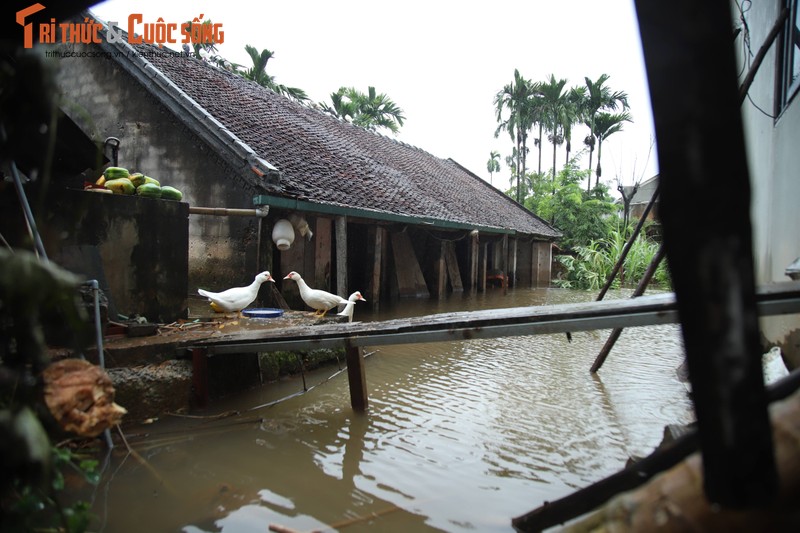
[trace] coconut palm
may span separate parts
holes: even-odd
[[[499,160],[500,160],[500,153],[494,150],[490,152],[490,158],[487,162],[487,170],[490,174],[490,182],[493,186],[493,172],[499,172],[501,168]]]
[[[615,114],[605,112],[601,112],[596,115],[594,120],[595,136],[597,140],[597,163],[595,188],[598,184],[602,173],[601,166],[601,151],[603,141],[613,134],[622,130],[624,122],[630,122],[631,118],[630,114],[626,112]]]
[[[520,75],[519,71],[515,68],[514,75],[514,80],[495,95],[494,102],[497,120],[499,125],[495,132],[495,137],[498,137],[501,131],[507,131],[515,145],[514,150],[515,156],[512,174],[517,180],[517,189],[516,198],[517,202],[522,203],[521,190],[519,183],[520,178],[526,174],[527,136],[533,124],[532,101],[534,93],[531,82]],[[504,111],[508,111],[508,117],[503,119]]]
[[[274,52],[265,49],[260,52],[254,47],[246,44],[245,49],[251,59],[253,66],[242,73],[244,77],[253,81],[260,85],[268,88],[279,94],[286,96],[300,102],[304,102],[309,100],[308,96],[302,89],[291,87],[276,83],[273,76],[269,76],[266,72],[266,67],[269,60],[274,56]]]
[[[592,81],[589,77],[585,77],[586,90],[585,97],[583,104],[584,120],[590,131],[584,142],[589,147],[589,168],[591,171],[593,151],[595,147],[596,131],[596,117],[598,113],[604,110],[609,110],[614,111],[621,107],[623,111],[629,109],[626,93],[621,91],[612,92],[610,88],[605,85],[610,76],[606,74],[602,74],[596,81]],[[587,191],[590,187],[591,179],[587,185]]]

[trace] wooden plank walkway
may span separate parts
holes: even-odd
[[[326,324],[309,327],[290,327],[250,332],[244,331],[200,341],[192,347],[205,350],[208,356],[230,353],[264,352],[282,350],[305,350],[321,348],[336,348],[447,341],[583,331],[621,327],[634,327],[678,322],[677,304],[673,293],[654,295],[647,295],[629,299],[594,302],[445,313],[385,321]],[[800,313],[800,282],[791,281],[762,287],[756,292],[760,316]]]

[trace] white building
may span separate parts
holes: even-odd
[[[766,0],[759,2],[732,2],[734,21],[739,32],[736,38],[740,71],[740,84],[745,83],[762,47],[768,47],[742,105],[742,111],[753,196],[752,209],[755,269],[758,285],[788,280],[787,269],[800,255],[800,95],[800,13],[797,0]],[[793,366],[800,365],[800,325],[796,315],[764,319],[762,327],[766,342],[779,345]],[[770,42],[771,33],[785,9],[788,13],[774,40]]]

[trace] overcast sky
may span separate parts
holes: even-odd
[[[512,143],[507,133],[494,137],[497,126],[493,98],[513,77],[515,67],[526,78],[541,82],[551,75],[568,80],[568,86],[583,85],[585,75],[595,81],[603,72],[609,75],[608,87],[627,92],[634,121],[603,144],[603,180],[615,189],[617,177],[627,184],[653,176],[658,170],[655,147],[650,148],[654,137],[650,103],[633,0],[499,0],[473,3],[439,0],[405,0],[401,2],[357,0],[341,3],[318,0],[247,3],[245,8],[238,2],[110,0],[90,8],[100,19],[116,21],[125,29],[129,14],[142,13],[144,22],[182,22],[201,16],[223,25],[224,43],[219,46],[219,54],[234,63],[252,65],[244,45],[275,52],[266,69],[281,84],[302,88],[313,100],[330,102],[329,95],[341,86],[353,86],[365,92],[370,84],[387,95],[404,110],[406,121],[396,138],[442,158],[451,158],[489,182],[486,163],[492,150],[500,152],[503,160],[511,153]],[[506,165],[492,180],[497,188],[507,189],[510,174]],[[578,129],[573,135],[573,150],[580,149],[586,130]],[[541,169],[551,168],[552,150],[546,143]],[[529,156],[529,168],[536,169],[536,151]],[[559,169],[564,159],[563,150],[558,153]]]

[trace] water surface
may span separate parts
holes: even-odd
[[[677,325],[626,329],[598,374],[588,372],[610,331],[574,332],[571,343],[561,334],[367,348],[366,373],[369,397],[369,412],[358,416],[350,408],[346,373],[331,366],[306,375],[309,391],[268,407],[259,407],[304,390],[298,377],[232,395],[192,418],[167,417],[142,428],[126,428],[130,444],[143,457],[140,461],[120,447],[111,454],[102,481],[92,497],[97,531],[265,532],[273,524],[299,531],[401,531],[508,532],[511,519],[620,470],[629,457],[647,455],[660,442],[665,424],[686,424],[694,420],[689,399],[675,372],[684,357]],[[375,320],[459,310],[592,301],[596,294],[559,289],[521,290],[449,297],[445,300],[403,301],[396,307],[372,314],[364,304],[357,305],[354,320]],[[613,293],[605,299],[626,298],[628,293]],[[213,418],[234,409],[239,415]]]

